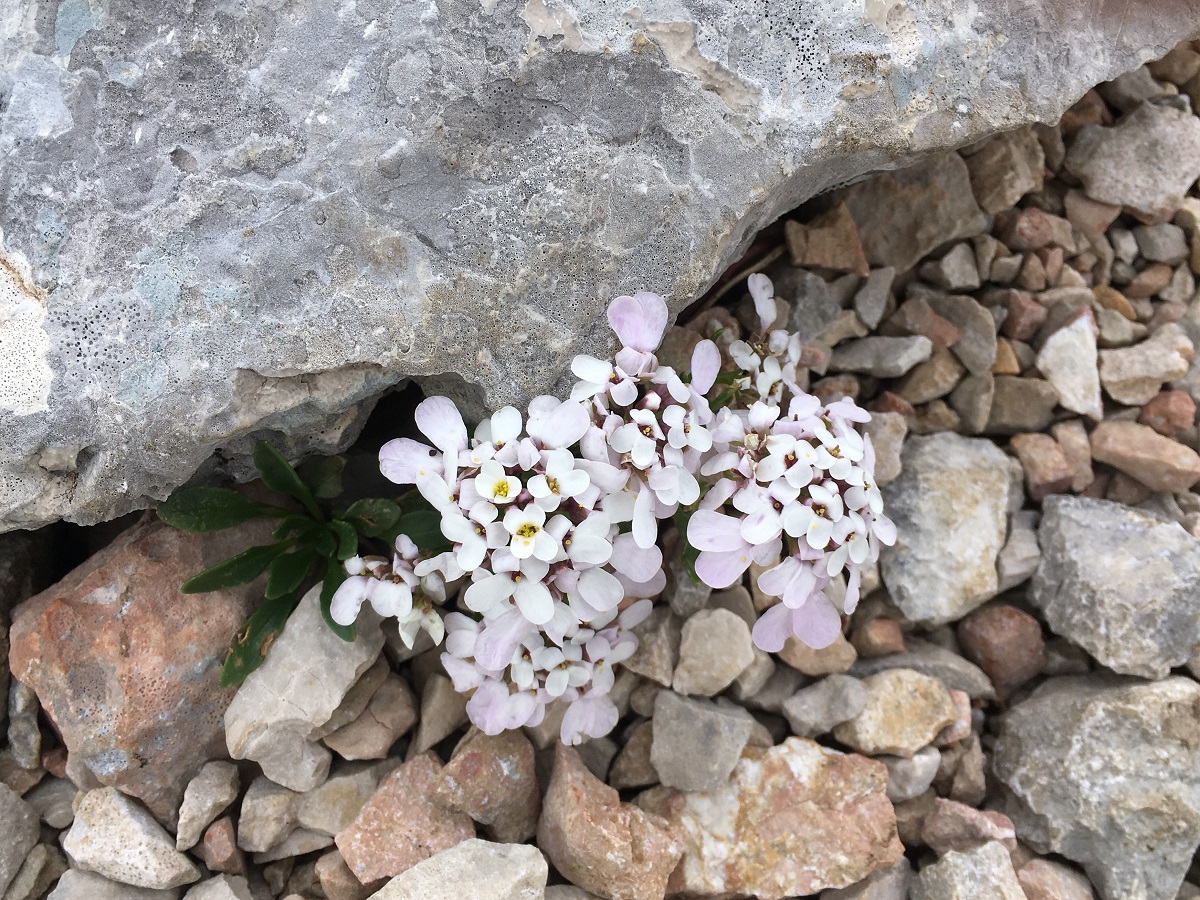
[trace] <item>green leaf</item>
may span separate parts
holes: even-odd
[[[685,570],[695,583],[700,584],[701,580],[696,572],[695,565],[700,551],[690,544],[687,539],[687,528],[691,517],[695,510],[681,507],[676,512],[674,517],[679,539],[679,548],[682,562]]]
[[[251,582],[263,572],[278,557],[293,545],[289,540],[275,544],[253,547],[188,579],[181,587],[181,591],[188,594],[209,592]]]
[[[368,498],[354,502],[340,517],[350,524],[367,538],[379,538],[392,531],[401,518],[401,509],[397,504],[389,500]]]
[[[339,519],[335,519],[330,522],[328,527],[338,539],[338,545],[336,557],[339,561],[343,561],[355,555],[358,551],[358,535],[354,528],[348,523]]]
[[[453,544],[445,538],[440,529],[441,516],[433,508],[405,513],[398,521],[389,538],[394,543],[396,537],[401,534],[408,536],[419,549],[437,553],[451,548]]]
[[[332,598],[338,587],[345,581],[348,576],[343,566],[331,559],[328,563],[320,597],[320,605],[323,618],[330,629],[339,637],[346,641],[354,641],[356,634],[356,629],[354,625],[340,625],[332,619],[330,611]]]
[[[273,532],[273,536],[277,539],[284,539],[295,535],[297,540],[309,540],[314,532],[320,527],[320,523],[314,521],[310,516],[301,514],[289,514],[283,518]]]
[[[265,441],[259,441],[255,447],[253,458],[265,485],[272,490],[289,495],[300,501],[315,519],[323,522],[323,517],[310,489],[300,478],[296,471],[276,449]]]
[[[280,556],[271,564],[265,595],[267,599],[275,599],[295,591],[300,588],[317,558],[316,553],[310,548],[304,548],[294,552]]]
[[[330,531],[326,528],[322,528],[319,533],[315,534],[311,545],[319,556],[329,558],[335,557],[339,545],[338,538]]]
[[[730,404],[734,398],[733,392],[726,390],[717,395],[715,399],[711,401],[710,407],[714,412]]]
[[[158,507],[157,512],[160,519],[176,528],[194,532],[209,532],[229,528],[254,518],[282,516],[285,511],[277,507],[255,501],[227,488],[198,486],[180,488]]]
[[[266,602],[249,617],[232,642],[220,675],[220,687],[233,687],[239,685],[247,676],[261,665],[274,638],[280,633],[300,599],[299,591]]]
[[[346,463],[345,458],[338,456],[316,457],[306,460],[298,466],[297,471],[301,479],[312,491],[318,499],[331,499],[340,495],[343,489],[342,476]]]

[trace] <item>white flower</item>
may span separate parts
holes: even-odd
[[[467,588],[463,595],[463,602],[470,610],[488,615],[509,599],[513,598],[520,613],[532,625],[544,625],[552,619],[555,611],[553,598],[543,581],[547,571],[546,564],[536,560],[529,560],[516,572],[501,572],[490,574],[480,568],[476,574],[481,576]]]
[[[513,555],[519,559],[533,557],[546,562],[553,560],[560,550],[559,541],[543,527],[546,521],[546,511],[535,504],[531,504],[521,509],[513,507],[506,512],[503,522],[504,527],[510,535],[510,548]]]
[[[607,362],[582,354],[574,357],[571,367],[572,371],[580,380],[572,390],[570,400],[575,401],[586,399],[606,392],[618,406],[629,406],[637,400],[638,390],[636,378]]]
[[[670,446],[678,449],[691,448],[701,452],[707,452],[712,446],[712,437],[708,430],[700,423],[697,411],[681,405],[675,405],[663,410],[662,421],[668,428],[667,439]]]
[[[590,486],[591,480],[587,472],[575,468],[575,457],[569,450],[563,449],[544,451],[545,469],[544,474],[535,475],[529,481],[528,488],[537,506],[548,512],[556,510],[564,498],[576,498],[583,494]]]
[[[507,475],[503,465],[494,460],[489,460],[482,463],[479,472],[473,480],[473,487],[480,497],[485,499],[494,504],[505,504],[514,501],[520,493],[522,488],[520,480],[514,476]]]
[[[503,526],[497,523],[484,524],[465,517],[456,511],[443,514],[440,524],[440,529],[443,535],[458,546],[454,556],[458,565],[464,572],[471,572],[481,565],[489,548],[502,546],[508,541]]]
[[[656,413],[645,409],[633,409],[628,413],[632,421],[617,428],[608,439],[609,446],[619,454],[628,454],[636,467],[643,470],[649,469],[658,459],[658,442],[665,438]]]
[[[803,537],[812,549],[823,550],[835,536],[835,525],[842,522],[844,511],[842,498],[826,485],[809,485],[808,490],[811,504],[791,504],[785,511],[783,517],[784,528],[791,537]]]

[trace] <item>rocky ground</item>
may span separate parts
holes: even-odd
[[[710,594],[683,578],[678,566],[615,690],[624,716],[614,735],[569,750],[557,745],[558,722],[492,738],[467,729],[463,703],[428,647],[407,651],[390,625],[363,619],[353,646],[329,633],[311,596],[292,617],[261,668],[236,692],[215,687],[223,650],[256,598],[254,588],[185,597],[178,584],[255,537],[245,531],[197,539],[144,519],[54,585],[30,597],[65,552],[46,532],[0,537],[0,600],[11,613],[7,742],[0,754],[0,894],[5,900],[187,897],[191,900],[501,898],[820,897],[824,900],[1077,900],[1200,898],[1200,511],[1198,443],[1200,272],[1200,119],[1200,53],[1184,44],[1163,59],[1090,92],[1054,127],[1024,128],[823,198],[764,236],[739,270],[668,336],[667,361],[719,327],[725,341],[740,333],[746,271],[766,270],[805,340],[811,390],[826,400],[849,395],[873,411],[878,478],[900,539],[883,557],[840,641],[820,652],[792,643],[773,656],[753,648],[749,627],[766,599],[744,586]]]

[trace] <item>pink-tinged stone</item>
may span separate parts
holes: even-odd
[[[879,333],[883,335],[919,335],[928,338],[933,346],[933,351],[943,350],[959,341],[963,333],[951,322],[934,311],[928,301],[923,298],[914,298],[903,303],[879,328]]]
[[[245,854],[237,847],[235,827],[231,816],[226,816],[209,825],[200,841],[191,851],[195,855],[212,871],[231,874],[244,874],[246,866]]]
[[[852,634],[851,643],[860,658],[873,658],[906,652],[906,647],[902,628],[896,620],[888,618],[877,618],[868,621],[857,627]]]
[[[1013,436],[1010,443],[1020,462],[1024,473],[1027,493],[1035,501],[1039,502],[1050,494],[1066,492],[1071,487],[1074,474],[1061,447],[1052,436],[1042,433],[1024,433]]]
[[[845,204],[841,202],[806,225],[790,220],[785,223],[785,237],[793,266],[830,269],[835,271],[852,272],[864,278],[871,274],[859,238],[858,229]]]
[[[1051,860],[1041,859],[1034,859],[1021,868],[1017,873],[1018,881],[1028,900],[1093,900],[1094,894],[1089,881],[1083,874],[1076,870]]]
[[[585,766],[576,750],[559,744],[556,750],[553,775],[545,797],[537,832],[537,845],[559,872],[573,884],[609,900],[662,900],[668,881],[684,849],[664,819],[621,801],[617,791],[598,780]]]
[[[793,737],[770,749],[748,748],[726,784],[705,792],[683,792],[657,787],[638,797],[638,805],[666,817],[671,834],[679,835],[685,843],[684,857],[668,883],[668,893],[751,896],[769,900],[816,893],[853,884],[900,859],[904,850],[897,835],[895,812],[885,793],[889,774],[884,764],[853,754],[841,754],[806,739]]]
[[[1011,289],[1004,293],[1007,314],[1002,325],[1002,333],[1009,338],[1026,341],[1035,336],[1048,317],[1048,309],[1026,291]]]
[[[1155,491],[1185,492],[1200,479],[1200,455],[1188,447],[1158,433],[1148,426],[1122,420],[1108,420],[1098,424],[1091,434],[1092,457],[1096,460],[1111,465]]]
[[[491,838],[500,843],[522,843],[535,834],[541,803],[540,792],[535,769],[535,750],[527,737],[520,731],[508,731],[492,737],[472,728],[456,747],[453,757],[443,770],[443,778],[437,790],[437,798],[450,807],[466,814],[483,826]]]
[[[981,667],[992,681],[1001,700],[1006,699],[1011,692],[1042,671],[1047,662],[1047,652],[1040,622],[1027,613],[1010,605],[1002,604],[983,608],[973,613],[960,623],[957,630],[958,639],[966,657]]]
[[[1160,434],[1172,438],[1179,433],[1191,427],[1195,422],[1196,404],[1186,392],[1175,390],[1161,392],[1144,405],[1138,417],[1138,422],[1152,428]]]
[[[206,761],[226,756],[222,717],[235,691],[218,687],[219,671],[230,642],[262,591],[258,584],[198,595],[183,595],[178,588],[187,578],[255,544],[270,540],[267,526],[246,526],[212,534],[184,533],[147,517],[55,585],[21,604],[14,613],[9,665],[16,678],[33,689],[62,737],[73,767],[88,769],[98,782],[138,798],[161,820],[172,821],[187,784]]]
[[[1072,472],[1071,489],[1076,492],[1084,490],[1094,480],[1090,443],[1087,431],[1081,420],[1074,419],[1054,424],[1051,428],[1051,434],[1058,443],[1066,461]]]
[[[980,810],[952,800],[937,798],[922,827],[922,841],[940,856],[950,851],[965,852],[992,841],[998,841],[1011,851],[1017,846],[1014,824],[1006,815],[995,811]]]
[[[413,758],[392,772],[381,784],[350,826],[336,835],[335,842],[351,871],[365,884],[381,878],[396,876],[429,857],[475,836],[474,822],[466,814],[447,807],[437,799],[437,791],[442,781],[442,764],[431,750]]]

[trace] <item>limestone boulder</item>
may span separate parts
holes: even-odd
[[[796,8],[726,0],[704,6],[604,4],[597,0],[320,4],[125,4],[68,0],[53,7],[17,0],[0,41],[0,234],[0,528],[33,527],[63,517],[87,524],[152,504],[201,469],[246,476],[253,440],[268,433],[293,457],[347,446],[378,396],[410,376],[481,408],[524,399],[556,385],[577,351],[602,352],[610,338],[601,310],[614,294],[655,289],[678,311],[716,279],[763,227],[816,193],[1037,120],[1051,121],[1093,85],[1162,55],[1198,29],[1191,0],[1100,6],[1076,0],[1030,5],[937,0],[920,4],[815,2]],[[972,198],[966,166],[952,158],[939,169],[954,174],[952,201]],[[983,230],[978,207],[967,209],[951,237]],[[869,259],[911,259],[912,251],[885,252],[864,235]],[[906,209],[902,184],[893,209]]]
[[[33,689],[62,737],[69,754],[72,777],[91,779],[139,798],[163,821],[173,821],[187,783],[208,760],[224,755],[222,718],[235,692],[218,687],[219,671],[231,640],[255,602],[262,597],[260,584],[199,595],[183,595],[178,588],[188,577],[267,538],[269,529],[255,525],[207,535],[188,534],[156,522],[146,521],[130,529],[58,583],[20,605],[14,612],[9,663],[16,678]]]

